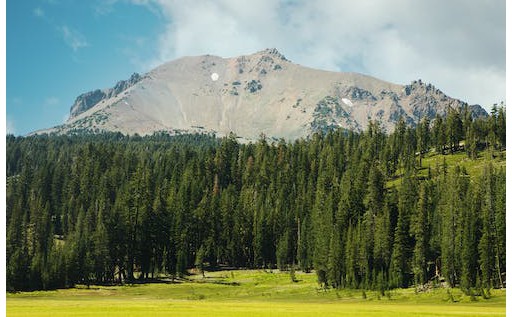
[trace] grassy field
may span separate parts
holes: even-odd
[[[25,292],[7,295],[7,316],[202,316],[394,316],[505,316],[505,290],[492,290],[490,299],[484,299],[478,296],[472,299],[456,289],[433,289],[426,292],[416,293],[414,289],[401,289],[388,292],[382,297],[378,292],[367,291],[364,295],[361,290],[322,290],[317,288],[315,274],[296,273],[297,282],[292,282],[288,273],[247,270],[248,271],[229,271],[209,272],[204,279],[199,275],[191,276],[189,280],[170,283],[137,284],[121,286],[94,286],[52,291]]]
[[[447,169],[452,169],[457,165],[465,168],[468,174],[475,178],[480,177],[485,166],[492,162],[493,167],[497,169],[506,167],[506,151],[493,151],[495,152],[486,151],[480,152],[477,159],[473,160],[468,158],[465,152],[461,151],[452,154],[441,155],[434,152],[427,153],[423,159],[422,162],[421,168],[418,169],[418,177],[427,178],[429,167],[433,173],[437,169],[441,170],[444,160],[449,168]],[[388,188],[395,186],[400,185],[402,181],[401,177],[404,171],[399,169],[396,173],[395,178],[388,181],[386,187]]]
[[[422,170],[423,176],[426,176],[428,168],[434,169],[438,166],[442,166],[444,160],[446,160],[447,165],[451,168],[457,165],[464,166],[466,169],[469,175],[476,176],[481,176],[484,166],[490,163],[492,163],[495,168],[506,167],[506,151],[494,151],[492,155],[490,151],[482,151],[476,160],[472,160],[467,157],[466,153],[462,152],[458,152],[454,154],[440,155],[429,153],[422,161]]]

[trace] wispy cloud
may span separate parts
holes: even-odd
[[[80,32],[67,26],[68,25],[65,25],[59,28],[60,31],[66,44],[70,47],[76,52],[78,49],[89,46],[89,45],[84,35],[80,33]]]
[[[52,96],[47,98],[44,100],[44,105],[48,107],[49,106],[54,106],[59,105],[60,101],[60,99],[56,97]]]
[[[105,15],[110,14],[114,9],[114,5],[119,1],[117,0],[99,0],[94,4],[93,8],[96,15]]]
[[[54,20],[51,16],[46,14],[42,7],[38,6],[33,9],[32,12],[34,16],[46,22],[47,23],[58,32],[66,44],[75,52],[81,48],[89,46],[89,44],[86,38],[82,33],[75,29],[67,25],[56,22]],[[57,4],[57,1],[47,0],[48,4]],[[118,1],[116,0],[105,0],[105,3]]]
[[[152,0],[146,1],[138,0],[158,7],[167,22],[160,35],[157,49],[158,53],[151,66],[185,55],[215,54],[226,57],[247,54],[269,47],[276,47],[290,59],[302,65],[330,70],[363,72],[392,82],[404,84],[419,78],[432,83],[450,95],[472,103],[487,105],[505,98],[505,1],[434,0],[423,3],[400,0],[373,2],[345,0],[292,1],[262,0],[248,4],[237,0],[198,0],[184,1]]]
[[[139,5],[146,6],[155,13],[158,13],[158,11],[153,11],[154,7],[152,4],[154,2],[151,0],[97,0],[93,6],[94,11],[96,15],[106,15],[111,13],[114,12],[114,7],[116,4],[121,2],[134,4],[135,5]]]
[[[149,68],[147,58],[141,57],[141,52],[148,49],[148,47],[151,47],[152,43],[148,38],[140,36],[130,36],[122,35],[118,38],[124,43],[120,49],[119,47],[119,52],[129,59],[130,63],[134,66],[140,71],[145,71]]]
[[[45,14],[44,10],[40,7],[37,7],[33,9],[33,12],[34,16],[39,17],[44,17],[45,15]]]

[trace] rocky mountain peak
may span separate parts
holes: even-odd
[[[110,89],[98,89],[78,96],[71,109],[70,119],[63,125],[42,132],[64,133],[114,131],[123,133],[144,135],[164,131],[168,133],[214,133],[220,136],[233,133],[246,140],[257,140],[262,133],[270,137],[291,140],[308,136],[315,132],[341,128],[360,131],[367,127],[369,120],[379,121],[384,130],[391,132],[401,117],[407,124],[414,125],[425,117],[433,119],[437,115],[445,116],[449,109],[459,109],[468,105],[464,102],[448,96],[431,84],[416,80],[406,85],[393,84],[370,76],[355,73],[331,72],[305,67],[289,62],[276,48],[269,48],[253,54],[229,58],[208,55],[182,58],[163,64],[144,75],[134,74],[127,80],[120,81]],[[474,116],[485,116],[486,112],[478,105],[468,107]]]
[[[260,53],[260,54],[272,57],[278,59],[276,60],[281,60],[285,61],[290,62],[288,59],[275,48],[268,48],[264,50],[258,53]]]
[[[433,85],[429,83],[425,83],[420,79],[411,82],[411,84],[405,85],[404,88],[405,93],[407,96],[413,93],[414,92],[418,93],[433,94],[442,94],[442,92]]]
[[[114,87],[102,90],[98,89],[84,93],[78,96],[75,101],[70,110],[70,119],[75,117],[93,107],[99,103],[103,100],[116,96],[127,89],[131,87],[143,79],[143,76],[137,73],[133,73],[128,80],[122,80],[116,83]]]

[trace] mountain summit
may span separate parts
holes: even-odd
[[[391,131],[401,116],[410,124],[416,124],[422,117],[434,118],[435,114],[445,115],[450,107],[457,109],[468,104],[449,97],[433,86],[418,80],[408,85],[398,85],[357,73],[332,72],[308,68],[291,62],[276,49],[267,49],[250,55],[230,58],[225,58],[209,55],[181,58],[164,64],[143,75],[135,74],[128,80],[118,82],[114,88],[93,91],[78,96],[71,109],[68,121],[62,125],[35,133],[58,133],[116,131],[126,134],[151,134],[158,131],[174,133],[187,132],[212,132],[222,136],[233,132],[244,139],[255,140],[262,134],[272,137],[291,140],[338,127],[354,130],[363,130],[370,120],[378,121],[385,130]],[[477,105],[468,107],[474,116],[486,115],[485,110]]]

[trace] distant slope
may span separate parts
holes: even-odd
[[[449,97],[433,86],[420,81],[414,81],[409,85],[402,86],[357,73],[331,72],[308,68],[292,63],[275,49],[268,49],[251,55],[229,58],[223,58],[209,55],[181,58],[162,65],[143,75],[134,74],[129,80],[119,82],[114,88],[89,92],[78,97],[71,109],[70,119],[63,125],[35,133],[87,131],[91,132],[118,131],[127,134],[151,134],[156,131],[181,132],[214,132],[222,136],[232,132],[246,139],[256,139],[262,134],[277,138],[294,139],[307,136],[315,132],[340,127],[353,130],[363,130],[371,119],[379,121],[385,130],[390,131],[401,116],[410,124],[414,124],[425,116],[432,118],[437,114],[445,115],[450,107],[459,109],[467,103]],[[479,105],[469,107],[475,116],[488,115]]]

